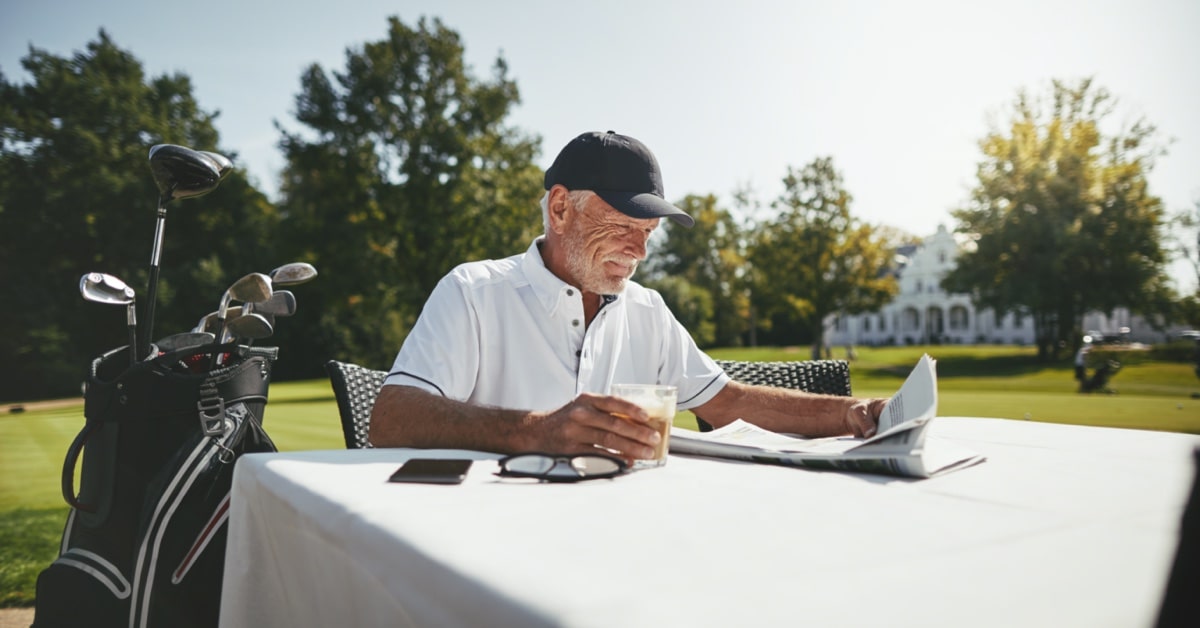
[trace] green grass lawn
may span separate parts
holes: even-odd
[[[1037,363],[1033,349],[1001,346],[935,346],[931,347],[859,348],[850,371],[855,396],[888,396],[898,388],[913,365],[926,351],[939,362],[939,416],[979,416],[1127,428],[1176,431],[1200,434],[1200,400],[1191,396],[1200,392],[1200,383],[1189,364],[1145,361],[1124,368],[1110,382],[1117,394],[1077,394],[1070,359],[1050,364]],[[0,415],[0,607],[32,605],[37,574],[55,558],[67,510],[60,493],[61,468],[66,449],[83,423],[82,404],[73,406]],[[281,450],[341,449],[344,445],[332,391],[327,380],[273,383],[263,425]],[[793,360],[809,358],[808,348],[714,349],[714,358],[740,360]],[[694,418],[683,411],[675,424],[694,429]],[[834,358],[844,358],[844,352],[835,349]]]

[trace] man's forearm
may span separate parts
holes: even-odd
[[[480,407],[442,397],[414,387],[394,385],[382,386],[373,410],[369,428],[369,441],[376,447],[456,448],[507,453],[528,450],[529,430],[532,419],[530,412]]]
[[[764,386],[752,386],[732,381],[709,402],[695,409],[695,414],[717,428],[739,418],[771,431],[800,434],[813,437],[843,435],[851,431],[846,422],[847,411],[858,400],[854,398],[812,394],[789,389]]]

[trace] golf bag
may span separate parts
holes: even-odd
[[[62,473],[63,496],[71,507],[62,538],[59,557],[38,576],[34,628],[95,626],[164,627],[217,626],[219,613],[231,479],[236,459],[244,453],[276,451],[261,425],[276,349],[209,345],[178,350],[131,366],[127,347],[109,352],[93,361],[85,393],[85,425],[67,452]],[[209,368],[214,349],[228,353],[224,364]],[[75,467],[82,451],[79,494],[74,489]]]
[[[1121,364],[1114,360],[1107,360],[1089,377],[1085,377],[1080,383],[1080,392],[1088,393],[1095,392],[1113,392],[1107,388],[1110,380],[1121,368]]]

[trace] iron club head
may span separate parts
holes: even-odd
[[[254,313],[248,313],[230,321],[228,325],[228,332],[232,338],[260,339],[268,337],[273,334],[273,326],[264,316]]]
[[[98,303],[127,305],[135,301],[135,292],[125,282],[114,276],[102,273],[91,272],[83,275],[80,280],[80,288],[81,294],[85,300]]]
[[[224,320],[228,309],[229,303],[234,300],[242,302],[259,302],[269,300],[273,294],[272,282],[269,277],[261,273],[251,273],[242,277],[233,283],[223,295],[218,312],[218,320]]]
[[[271,271],[269,275],[272,281],[274,286],[293,286],[308,282],[317,276],[318,272],[313,265],[303,262],[292,262],[279,267]]]
[[[123,281],[116,277],[108,274],[91,272],[83,275],[80,281],[80,292],[84,299],[93,302],[126,306],[126,312],[130,360],[132,365],[141,353],[137,343],[136,296],[134,290]]]
[[[251,302],[246,304],[250,311],[262,314],[269,314],[275,316],[291,316],[295,313],[297,305],[296,299],[293,293],[287,290],[276,290],[269,299],[261,302]]]

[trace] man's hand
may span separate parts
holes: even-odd
[[[647,424],[648,416],[640,406],[616,397],[584,393],[566,405],[550,413],[541,416],[536,426],[540,442],[538,447],[547,452],[568,454],[607,453],[612,452],[629,462],[635,459],[648,459],[654,456],[654,447],[660,440],[659,433]]]
[[[875,435],[882,411],[889,399],[885,398],[861,399],[847,409],[844,419],[847,430],[857,437],[869,438]]]

